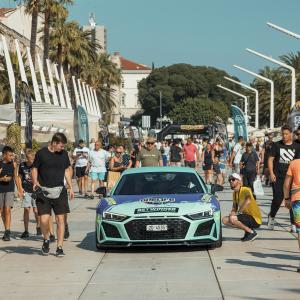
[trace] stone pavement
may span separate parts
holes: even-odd
[[[295,271],[300,258],[295,235],[289,232],[287,209],[281,208],[277,218],[278,223],[274,231],[268,231],[265,224],[270,201],[270,189],[267,189],[267,195],[258,201],[264,214],[264,224],[259,230],[259,238],[253,242],[245,243],[239,242],[243,232],[228,228],[223,228],[224,242],[222,248],[212,250],[187,248],[131,249],[102,252],[96,251],[94,243],[94,228],[96,200],[75,199],[71,206],[70,225],[71,237],[65,244],[66,257],[57,258],[53,255],[56,247],[51,244],[51,255],[45,257],[40,255],[41,240],[33,235],[28,241],[19,238],[23,230],[21,208],[15,208],[13,212],[13,238],[11,242],[0,241],[0,299],[18,299],[26,297],[33,299],[130,299],[135,300],[152,299],[253,299],[257,300],[274,299],[300,299],[300,274]],[[231,192],[227,189],[220,194],[223,215],[229,212],[231,207]],[[34,232],[36,226],[32,222],[29,229]]]

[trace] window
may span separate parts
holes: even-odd
[[[123,94],[121,100],[121,105],[124,106],[125,106],[126,94]]]
[[[140,174],[141,173],[133,174],[129,174],[122,177],[114,192],[114,195],[145,195],[168,194],[187,194],[204,193],[205,191],[200,181],[195,174],[191,173],[177,172],[151,172]]]

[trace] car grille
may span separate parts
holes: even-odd
[[[215,223],[214,220],[212,220],[199,224],[195,233],[194,236],[201,236],[210,235],[210,234],[212,227],[214,224]]]
[[[121,238],[120,234],[117,228],[113,225],[103,222],[102,225],[103,228],[105,233],[106,237],[111,238]]]
[[[190,225],[190,223],[182,219],[174,218],[156,218],[154,219],[147,219],[133,220],[125,224],[125,228],[130,239],[133,240],[159,240],[180,239],[184,239],[186,235]],[[146,226],[149,225],[157,225],[155,224],[165,225],[169,226],[167,231],[159,231],[155,232],[150,231],[146,231]]]

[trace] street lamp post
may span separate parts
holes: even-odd
[[[265,81],[269,82],[271,87],[270,104],[270,129],[274,129],[274,81],[270,79],[258,74],[248,70],[242,67],[235,65],[233,65],[234,67],[251,75]]]
[[[246,125],[248,124],[248,113],[247,115],[248,107],[248,97],[245,95],[239,93],[228,88],[223,86],[220,84],[216,86],[231,93],[241,97],[244,99],[245,106],[244,113],[245,113]]]
[[[163,92],[159,91],[160,103],[160,130],[162,130],[162,93]]]
[[[246,51],[263,58],[274,63],[279,65],[282,67],[287,69],[291,71],[292,83],[291,81],[292,86],[291,91],[291,107],[294,107],[296,100],[296,73],[295,68],[280,61],[276,60],[271,57],[265,55],[253,50],[246,48]]]
[[[255,105],[255,128],[258,129],[259,127],[259,97],[258,90],[247,85],[232,79],[233,78],[231,78],[224,76],[225,79],[237,84],[241,86],[246,89],[248,89],[254,92],[255,94],[255,100],[256,98]]]
[[[267,22],[267,25],[272,28],[279,31],[291,36],[295,38],[300,40],[300,35],[291,31],[288,30],[282,27],[276,25],[270,22]]]

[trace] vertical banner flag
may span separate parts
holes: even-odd
[[[88,117],[86,111],[82,106],[78,105],[76,110],[74,111],[76,112],[75,119],[75,131],[76,139],[77,141],[81,139],[85,141],[88,145],[89,141],[89,134]]]
[[[248,140],[248,135],[245,117],[244,114],[240,108],[234,105],[231,105],[231,112],[234,123],[234,134],[235,142],[237,142],[238,137],[241,136],[245,139],[243,140]]]
[[[31,149],[32,147],[32,102],[30,93],[29,88],[26,82],[23,81],[22,84],[22,92],[24,99],[23,98],[24,104],[25,116],[26,120],[25,131],[25,139],[26,147]]]

